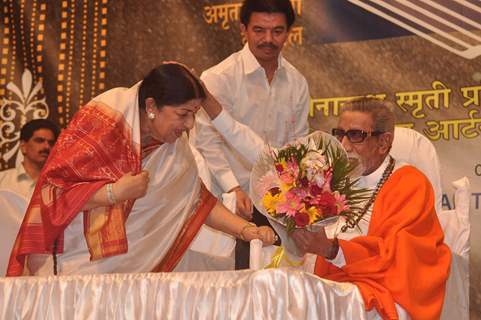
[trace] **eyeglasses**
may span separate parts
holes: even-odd
[[[385,132],[380,131],[373,131],[369,132],[358,129],[350,129],[346,131],[342,129],[337,128],[333,128],[332,131],[332,135],[335,136],[341,142],[345,135],[351,143],[362,143],[367,137],[372,136],[377,136]]]

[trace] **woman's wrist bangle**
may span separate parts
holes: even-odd
[[[108,183],[106,188],[107,194],[107,198],[110,204],[113,205],[117,203],[117,200],[113,192],[113,185],[112,183]]]
[[[339,245],[338,238],[334,238],[332,241],[331,246],[328,251],[325,257],[326,259],[331,260],[335,259],[338,253],[339,249]]]
[[[253,223],[249,222],[245,224],[239,233],[239,238],[244,241],[246,241],[246,240],[243,234],[246,229],[254,227],[257,227],[257,225]]]

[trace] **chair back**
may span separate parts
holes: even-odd
[[[440,162],[435,148],[430,140],[420,133],[412,129],[401,127],[395,127],[394,139],[390,153],[396,160],[405,162],[415,167],[425,174],[432,184],[435,195],[435,207],[438,215],[442,208],[442,193],[440,173]]]
[[[445,235],[444,241],[450,248],[452,252],[452,258],[450,274],[446,286],[446,294],[441,319],[450,319],[467,320],[469,317],[469,259],[470,245],[469,241],[470,231],[470,219],[469,215],[470,203],[470,183],[466,176],[452,183],[455,189],[455,209],[441,211],[438,216]]]
[[[0,189],[0,233],[2,240],[0,243],[0,276],[4,276],[7,268],[11,250],[15,241],[19,229],[22,222],[29,201],[22,195],[7,189]]]

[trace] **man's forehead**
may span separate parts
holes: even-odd
[[[346,111],[341,114],[339,118],[338,125],[343,126],[348,126],[359,127],[363,128],[366,127],[370,128],[373,124],[373,120],[371,114],[369,113],[357,111]]]
[[[50,140],[54,139],[54,133],[49,129],[45,128],[42,128],[38,129],[33,132],[32,139],[35,138],[41,138],[45,139]]]
[[[262,27],[267,25],[271,28],[274,23],[274,27],[283,27],[287,28],[287,22],[285,14],[276,12],[274,13],[262,12],[253,12],[250,17],[248,24],[249,27],[253,27],[258,26]]]

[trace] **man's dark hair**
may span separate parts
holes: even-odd
[[[59,134],[59,127],[55,124],[49,120],[45,119],[35,119],[26,123],[22,128],[20,132],[20,140],[26,142],[33,136],[34,132],[40,129],[47,129],[51,131],[54,135],[55,139],[56,140]]]
[[[255,12],[270,13],[282,13],[285,15],[288,29],[290,29],[293,24],[295,20],[295,14],[290,0],[245,0],[242,5],[240,12],[240,19],[241,23],[247,27],[250,20],[251,15]]]
[[[150,71],[148,75],[144,79],[141,84],[139,90],[139,105],[142,110],[146,108],[145,100],[150,97],[154,99],[158,108],[162,108],[165,104],[173,106],[182,104],[194,99],[204,99],[206,95],[199,81],[184,67],[175,63],[167,63],[159,66]]]

